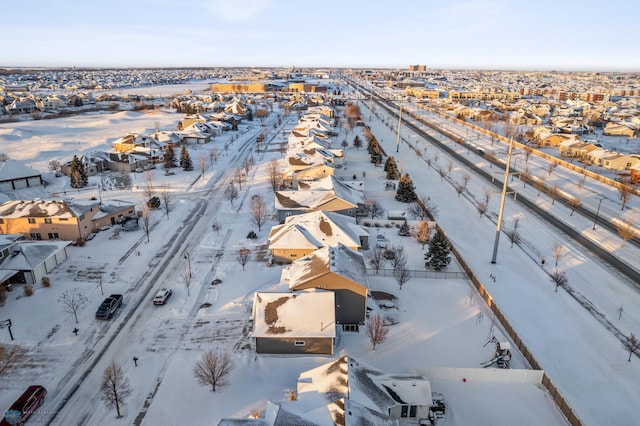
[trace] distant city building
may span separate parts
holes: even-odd
[[[409,65],[409,71],[417,71],[419,72],[426,71],[426,65]]]

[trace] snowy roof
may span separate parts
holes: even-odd
[[[351,249],[342,244],[334,246],[321,248],[313,252],[306,256],[293,261],[291,266],[283,270],[282,275],[288,281],[291,288],[331,272],[342,276],[354,282],[369,287],[366,269],[365,260],[361,253]]]
[[[278,338],[305,337],[318,338],[316,337],[335,338],[335,318],[334,293],[329,291],[305,291],[292,293],[276,293],[256,292],[254,296],[253,309],[254,326],[252,336],[257,337]]]
[[[24,217],[55,217],[69,218],[77,215],[67,202],[60,200],[47,200],[37,199],[35,200],[15,200],[6,202],[0,205],[0,216],[5,217],[17,218]]]
[[[355,219],[341,214],[329,212],[319,211],[288,217],[283,225],[272,227],[269,237],[269,248],[304,248],[330,246],[342,243],[349,247],[361,247],[360,236],[369,235],[365,229],[356,224]]]
[[[32,168],[25,165],[20,162],[12,160],[5,161],[0,161],[0,181],[4,181],[9,180],[29,177],[40,176],[41,173]]]
[[[350,425],[375,424],[387,424],[389,409],[398,405],[421,405],[430,406],[432,397],[430,382],[422,375],[403,375],[389,374],[359,362],[353,358],[345,356],[339,359],[301,373],[298,380],[298,403],[291,403],[286,406],[296,413],[296,407],[315,407],[315,410],[307,410],[304,417],[313,420],[325,420],[320,424],[326,424],[326,420],[306,416],[318,412],[317,408],[326,407],[330,403],[344,398],[346,410],[336,411],[339,405],[335,405],[333,410],[323,410],[330,412],[335,424],[338,417],[346,418],[343,424]]]
[[[69,241],[56,241],[18,241],[12,247],[13,255],[8,257],[1,265],[1,270],[20,271],[32,270],[56,253],[72,243]]]
[[[317,209],[321,206],[335,199],[339,199],[352,206],[353,207],[357,207],[357,202],[351,201],[350,199],[341,197],[336,194],[334,190],[308,191],[302,190],[304,191],[277,191],[275,194],[275,208],[278,210],[303,208],[308,209]]]

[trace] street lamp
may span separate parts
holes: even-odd
[[[600,207],[603,199],[605,198],[603,197],[597,197],[599,198],[599,202],[597,210],[595,217],[593,226],[592,230],[595,230],[596,228],[596,223],[598,219]]]
[[[188,262],[188,268],[189,278],[192,278],[191,268],[189,252],[185,252],[184,257]]]

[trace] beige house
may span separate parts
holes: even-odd
[[[640,162],[638,158],[618,153],[619,154],[606,157],[602,159],[602,166],[608,169],[613,170],[627,170],[636,164]]]
[[[279,261],[290,262],[307,255],[322,247],[342,244],[355,250],[368,249],[368,232],[357,224],[354,218],[331,212],[319,211],[288,217],[284,224],[272,227],[268,240],[268,247],[274,260]]]
[[[0,232],[6,234],[22,234],[25,238],[33,240],[62,240],[75,241],[86,238],[86,236],[104,226],[110,226],[121,222],[126,218],[135,216],[135,206],[127,202],[112,201],[103,203],[92,201],[85,202],[58,200],[48,200],[18,201],[14,200],[0,204]]]
[[[613,122],[608,122],[603,130],[604,135],[633,137],[635,134],[635,130],[632,128],[624,124]]]
[[[281,281],[287,283],[292,291],[315,289],[329,290],[335,293],[335,319],[337,324],[341,324],[346,331],[358,331],[358,326],[365,324],[366,316],[367,300],[369,288],[365,262],[362,254],[343,245],[321,248],[302,258],[296,260],[282,272]]]

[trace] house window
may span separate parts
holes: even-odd
[[[4,224],[4,219],[0,218],[0,224]]]
[[[357,332],[359,331],[359,327],[358,324],[343,324],[343,331],[350,332]]]
[[[68,221],[68,218],[59,218],[59,221]]]
[[[406,405],[402,405],[401,408],[401,417],[404,418],[408,417],[408,406]]]
[[[305,345],[305,341],[295,341],[294,345],[298,347],[304,347]]]
[[[409,406],[409,417],[415,418],[416,416],[417,418],[417,406],[413,405]]]
[[[42,240],[40,233],[30,233],[30,238],[33,240]]]
[[[31,224],[35,224],[36,222],[35,218],[28,218],[28,223]]]
[[[52,219],[50,218],[44,218],[44,223],[46,224],[50,224],[52,223]]]
[[[59,239],[59,234],[57,233],[48,233],[48,239],[51,240],[55,240]]]

